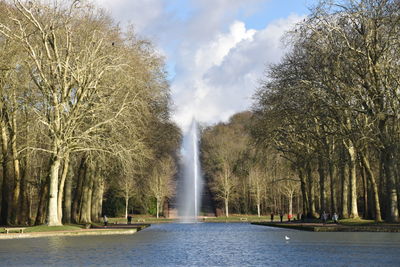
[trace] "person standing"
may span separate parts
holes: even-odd
[[[332,217],[332,220],[335,221],[333,222],[337,224],[338,222],[338,216],[336,212],[335,212]]]
[[[130,225],[132,221],[132,217],[133,216],[129,215],[127,217],[127,224],[129,224]]]
[[[283,215],[284,215],[282,211],[280,213],[280,222],[283,222]]]
[[[108,219],[106,215],[104,213],[103,220],[104,222],[104,226],[107,226],[108,224]]]
[[[270,216],[271,218],[271,222],[273,222],[274,218],[274,213],[272,211]]]
[[[325,211],[324,210],[321,217],[322,217],[323,224],[325,224],[327,220],[327,215]]]

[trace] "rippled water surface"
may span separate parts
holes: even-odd
[[[154,225],[134,235],[95,236],[81,237],[56,237],[14,240],[0,240],[0,266],[400,266],[400,233],[317,233],[258,226],[242,223],[199,223],[197,224],[166,224]],[[284,240],[285,235],[290,237],[289,241]]]

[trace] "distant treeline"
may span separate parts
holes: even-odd
[[[252,113],[245,113],[234,116],[230,122],[205,129],[202,142],[203,158],[207,178],[216,198],[222,200],[227,213],[229,208],[236,212],[245,212],[258,209],[267,212],[284,209],[284,213],[292,213],[292,199],[296,199],[295,207],[301,209],[294,211],[316,218],[323,212],[338,212],[342,218],[373,218],[377,221],[383,220],[394,222],[399,221],[400,173],[400,72],[400,1],[367,0],[321,1],[311,10],[311,14],[286,35],[285,44],[290,48],[280,63],[268,67],[262,83],[254,97],[255,101]]]
[[[173,191],[171,179],[175,172],[175,153],[180,141],[180,131],[169,119],[170,98],[163,59],[157,53],[150,42],[140,38],[129,28],[124,32],[101,10],[86,1],[0,1],[0,79],[1,175],[1,201],[0,224],[38,224],[59,225],[63,222],[87,223],[98,221],[103,212],[103,202],[107,207],[107,212],[116,213],[117,202],[122,204],[126,216],[128,205],[142,212],[161,210],[162,203]]]

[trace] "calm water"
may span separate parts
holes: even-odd
[[[316,233],[282,229],[238,223],[201,223],[197,224],[168,224],[154,225],[134,235],[75,237],[58,237],[16,240],[0,240],[0,266],[7,266],[400,266],[400,234],[396,233]],[[290,237],[290,241],[285,241],[285,235]]]

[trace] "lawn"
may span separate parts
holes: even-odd
[[[361,226],[374,225],[376,224],[374,220],[370,220],[362,219],[358,218],[360,219],[341,219],[340,218],[339,223],[343,225],[354,226]]]
[[[25,227],[27,228],[23,231],[26,233],[35,232],[42,232],[61,231],[70,231],[79,230],[83,228],[83,226],[81,225],[70,225],[56,226],[38,225],[39,226]],[[4,227],[0,227],[0,232],[5,234]]]
[[[81,225],[71,225],[55,226],[39,225],[37,226],[29,227],[24,231],[27,232],[40,232],[59,231],[71,231],[80,230],[84,227]]]
[[[215,217],[199,216],[199,221],[210,222],[244,222],[249,221],[247,222],[264,221],[270,221],[270,216],[263,216],[259,217],[256,215],[247,215],[233,214],[228,217],[223,216]],[[156,217],[149,215],[141,215],[133,215],[132,223],[157,223],[174,222],[179,220],[177,219],[173,219],[161,217],[157,219]],[[123,217],[116,217],[114,218],[108,218],[108,224],[127,224],[127,219]],[[279,216],[275,216],[274,221],[279,221]],[[282,221],[287,221],[287,217],[285,215]]]

